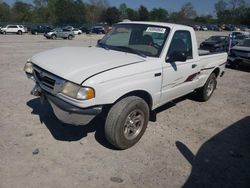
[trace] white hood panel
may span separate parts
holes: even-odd
[[[61,47],[63,48],[58,48],[40,53],[32,57],[31,60],[34,64],[58,76],[75,83],[81,84],[84,80],[93,75],[106,70],[125,65],[137,62],[144,61],[144,59],[135,54],[128,53],[110,50],[106,50],[102,48],[94,47]]]

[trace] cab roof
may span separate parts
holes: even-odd
[[[149,25],[160,26],[167,27],[171,28],[171,29],[175,27],[176,28],[188,29],[192,29],[192,27],[184,25],[178,24],[169,23],[163,22],[153,22],[137,21],[131,21],[127,20],[129,21],[124,21],[117,24],[144,24]]]

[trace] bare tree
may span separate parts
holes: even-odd
[[[237,8],[242,7],[240,6],[245,6],[246,4],[245,0],[230,0],[229,3],[230,4],[232,9],[235,10]]]
[[[191,2],[187,2],[189,3],[184,4],[181,9],[180,13],[184,18],[188,18],[189,19],[193,18],[197,16],[197,14]]]

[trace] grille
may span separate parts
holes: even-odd
[[[35,65],[34,66],[34,74],[35,80],[36,80],[38,85],[40,85],[40,87],[48,92],[53,93],[51,94],[55,94],[59,92],[60,92],[65,82],[65,80],[39,67]]]
[[[35,69],[35,73],[37,80],[38,81],[47,87],[53,90],[54,89],[55,81],[54,79],[50,78],[47,76],[43,75],[43,72],[39,72],[36,70]]]

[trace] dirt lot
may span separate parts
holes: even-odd
[[[225,76],[218,81],[218,87],[210,101],[203,103],[198,102],[189,97],[181,99],[169,104],[158,110],[157,122],[150,122],[145,134],[139,143],[131,149],[124,151],[115,150],[103,139],[102,130],[103,123],[99,119],[89,125],[81,127],[66,126],[58,122],[47,104],[42,106],[39,100],[29,94],[34,84],[26,78],[23,69],[26,60],[35,53],[61,46],[87,46],[96,44],[96,37],[78,36],[73,41],[63,40],[46,40],[41,36],[19,35],[0,35],[0,103],[1,107],[0,126],[0,188],[32,188],[36,187],[47,188],[86,187],[101,188],[106,187],[151,188],[160,187],[165,188],[192,187],[250,187],[250,82],[250,72],[227,69]],[[211,35],[211,32],[198,32],[197,37],[199,42]]]

